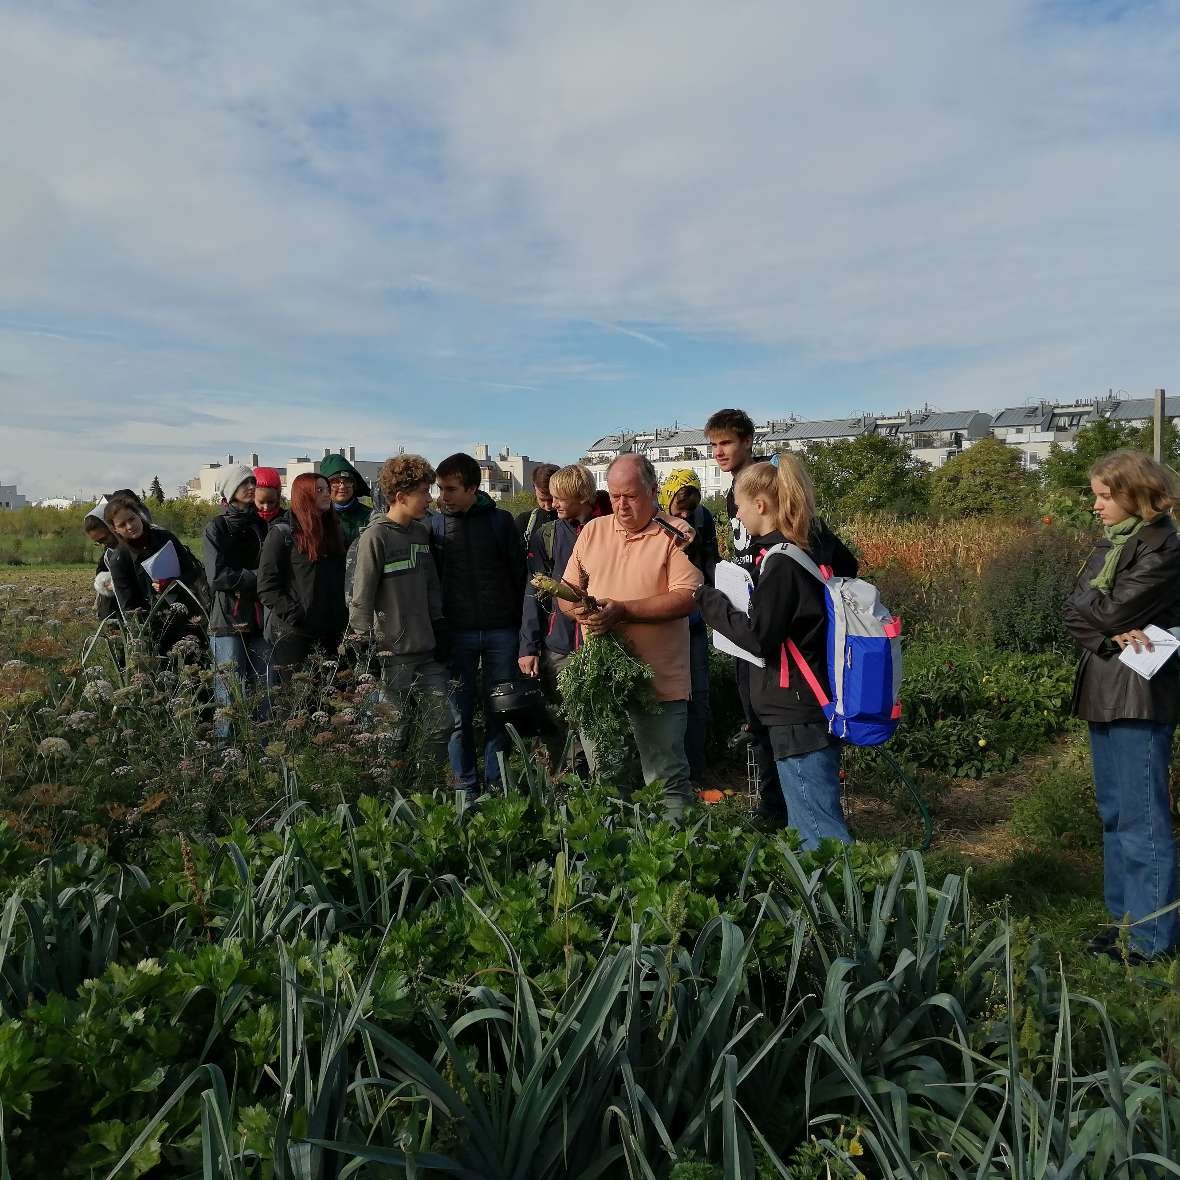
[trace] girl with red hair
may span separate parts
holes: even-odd
[[[287,519],[274,522],[267,535],[258,567],[257,584],[259,597],[267,609],[266,635],[273,645],[272,663],[280,680],[301,665],[313,651],[334,656],[347,625],[348,611],[345,596],[345,541],[339,520],[332,508],[328,481],[321,475],[307,473],[296,477],[291,487],[291,507]]]

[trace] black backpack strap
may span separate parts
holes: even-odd
[[[552,573],[554,565],[555,539],[557,520],[547,522],[541,527],[540,534],[541,548],[547,573]]]

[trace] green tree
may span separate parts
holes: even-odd
[[[1045,487],[1051,490],[1067,490],[1071,491],[1088,489],[1089,469],[1098,458],[1122,447],[1139,445],[1135,439],[1137,433],[1121,423],[1101,419],[1080,429],[1077,433],[1074,447],[1069,450],[1054,442],[1040,470]],[[1146,429],[1149,437],[1146,449],[1150,450],[1152,430],[1149,425]]]
[[[1174,469],[1180,467],[1180,438],[1173,420],[1165,418],[1163,428],[1162,462]],[[1145,426],[1133,432],[1128,443],[1124,444],[1151,454],[1154,454],[1154,422],[1148,422]]]
[[[1023,469],[1019,451],[994,438],[984,438],[949,460],[931,476],[931,499],[933,507],[943,515],[955,517],[982,515],[1010,515],[1026,512],[1031,506],[1036,483]]]
[[[164,503],[165,497],[158,475],[154,477],[149,490],[150,497],[158,504]]]
[[[903,442],[886,436],[869,434],[854,438],[806,445],[803,457],[816,487],[818,505],[822,514],[840,516],[859,511],[896,513],[900,515],[911,515],[924,509],[928,499],[928,467],[915,458]]]

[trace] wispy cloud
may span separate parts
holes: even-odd
[[[47,493],[65,478],[105,484],[134,448],[158,446],[180,476],[201,459],[266,437],[436,447],[492,436],[552,457],[574,457],[602,422],[705,416],[717,394],[763,413],[920,402],[987,407],[1033,394],[1171,385],[1180,354],[1174,195],[1180,188],[1179,4],[995,2],[976,6],[717,4],[686,0],[571,6],[516,0],[488,9],[463,0],[270,1],[201,7],[0,2],[0,236],[6,245],[0,275],[1,413],[16,425],[0,438],[1,473]]]
[[[597,320],[592,322],[597,326],[608,332],[613,332],[642,342],[657,348],[665,349],[669,347],[666,342],[659,340],[654,337],[634,329],[610,322]]]

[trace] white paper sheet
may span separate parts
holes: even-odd
[[[1119,656],[1119,661],[1129,667],[1145,679],[1151,679],[1159,670],[1176,652],[1180,642],[1176,634],[1162,629],[1154,625],[1148,625],[1143,632],[1152,640],[1153,650],[1149,651],[1143,648],[1137,653],[1129,646],[1123,649]]]
[[[163,582],[178,579],[181,573],[178,555],[172,542],[168,541],[159,551],[143,561],[141,567],[153,582]]]
[[[749,610],[750,598],[753,592],[753,582],[748,572],[736,563],[723,561],[715,566],[714,587],[726,595],[734,608],[748,614]],[[713,644],[719,651],[745,660],[760,668],[765,666],[764,660],[734,643],[714,628],[713,633]]]

